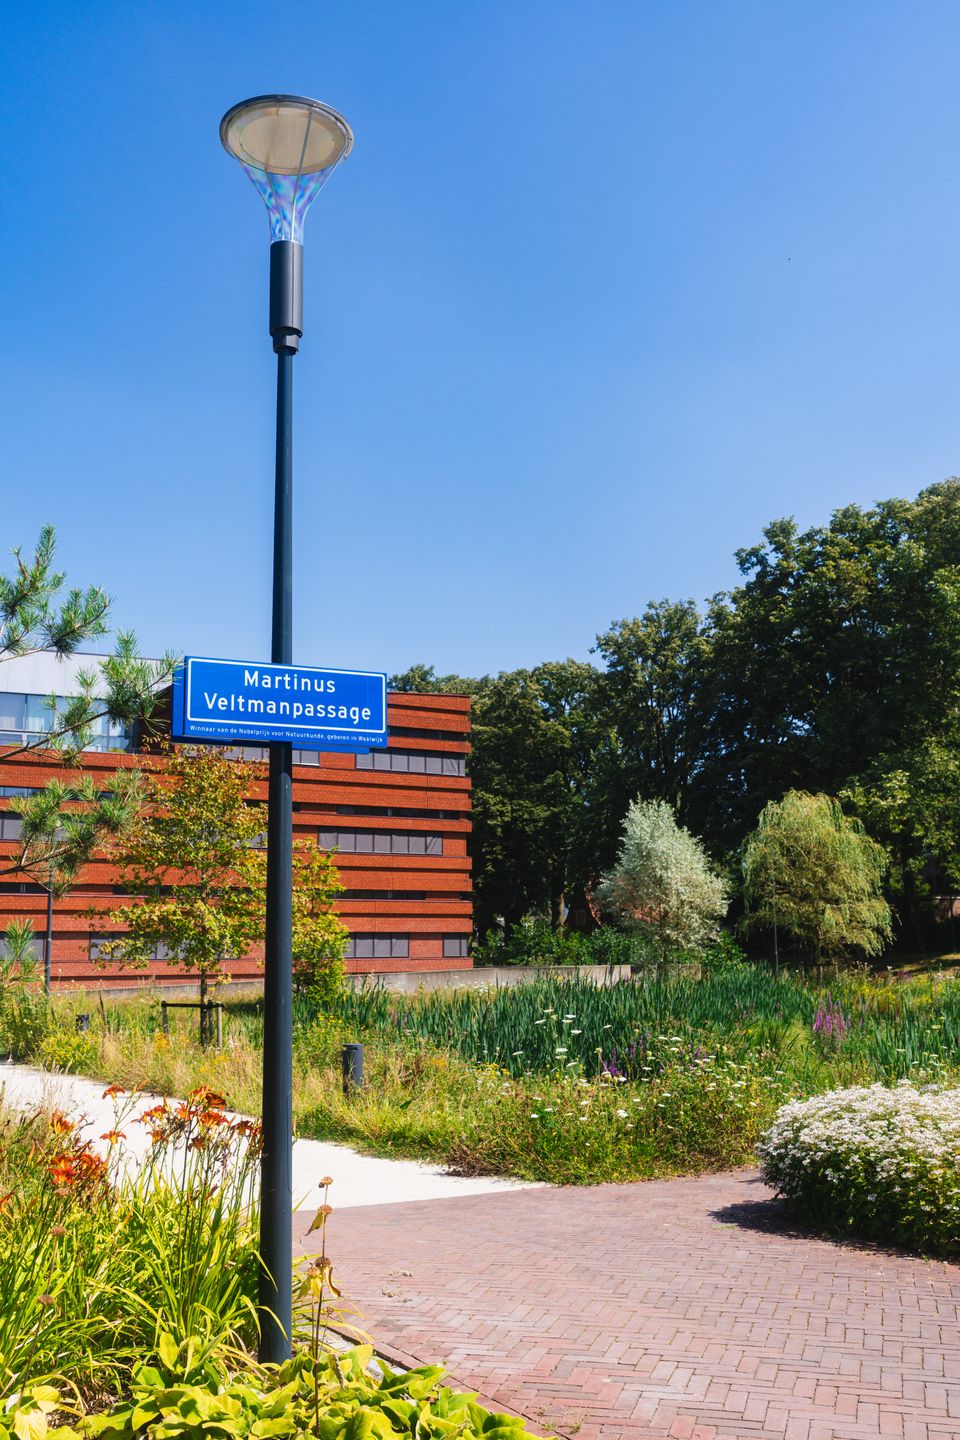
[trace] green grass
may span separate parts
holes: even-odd
[[[373,1153],[437,1160],[468,1173],[503,1174],[567,1184],[634,1179],[749,1163],[757,1140],[783,1101],[841,1086],[910,1077],[949,1083],[960,1078],[960,981],[937,975],[886,983],[854,972],[820,987],[804,978],[746,964],[723,964],[698,975],[689,970],[599,989],[575,979],[542,981],[516,988],[403,997],[372,989],[343,993],[321,1016],[299,1001],[295,1015],[295,1118],[299,1135],[344,1142]],[[190,1012],[173,1012],[171,1036],[161,1033],[157,1000],[142,997],[106,1004],[101,1012],[88,1001],[58,1002],[61,1007],[94,1010],[95,1025],[86,1068],[130,1086],[179,1096],[200,1082],[216,1087],[234,1109],[256,1114],[259,1105],[262,1020],[258,1001],[227,1000],[223,1052],[199,1049]],[[340,1084],[340,1049],[347,1039],[366,1043],[366,1086],[361,1094],[345,1100]]]

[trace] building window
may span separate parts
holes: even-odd
[[[45,940],[43,936],[35,936],[30,943],[30,952],[37,961],[43,958]],[[0,960],[4,960],[8,958],[10,954],[10,948],[9,943],[6,939],[0,938]]]
[[[394,890],[358,890],[346,889],[337,897],[342,900],[355,901],[404,901],[421,902],[426,900],[427,892]],[[449,898],[445,892],[431,898],[443,900]]]
[[[364,853],[426,855],[443,855],[443,836],[408,832],[395,833],[369,830],[322,830],[318,832],[318,847],[326,850],[337,849],[342,853]]]
[[[462,732],[402,726],[388,725],[388,734],[410,738],[428,739],[442,741],[461,739]]]
[[[220,746],[227,759],[249,762],[265,762],[269,760],[269,746],[245,745]],[[316,750],[307,750],[294,748],[292,752],[292,760],[294,764],[301,765],[318,766],[320,762],[320,752]]]
[[[409,958],[409,935],[356,934],[351,937],[344,953],[346,959]]]
[[[464,935],[462,936],[446,936],[443,940],[443,958],[467,958],[469,937]]]
[[[44,735],[60,725],[61,721],[48,704],[48,696],[32,694],[4,692],[0,694],[0,745],[36,745]],[[90,726],[90,737],[84,749],[98,751],[128,751],[132,749],[132,731],[103,715],[98,715]],[[58,709],[62,711],[70,701],[67,697],[57,697]]]
[[[15,814],[5,813],[0,816],[0,841],[18,841],[21,837],[23,821],[21,816]]]
[[[27,882],[2,882],[0,885],[0,893],[7,894],[46,894],[45,888],[38,884]]]
[[[13,786],[0,786],[0,798],[13,798],[26,797],[41,793],[40,787]]]
[[[463,820],[467,818],[466,811],[445,811],[441,809],[389,806],[339,805],[335,807],[337,815],[397,817],[442,820]],[[294,808],[305,809],[302,805]]]
[[[126,938],[124,934],[119,933],[112,935],[103,935],[90,938],[89,947],[89,956],[92,961],[100,959],[109,960],[109,956],[102,955],[102,947],[106,943]],[[165,944],[159,942],[148,955],[146,960],[165,961],[172,957],[173,953]]]
[[[465,757],[461,755],[392,749],[388,749],[356,754],[356,768],[360,769],[458,776],[465,776]]]

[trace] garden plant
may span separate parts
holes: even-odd
[[[464,1171],[579,1184],[699,1171],[753,1161],[755,1144],[774,1121],[779,1105],[839,1088],[910,1080],[947,1086],[960,1078],[960,985],[948,975],[894,981],[856,972],[834,976],[829,985],[745,962],[728,941],[705,952],[698,967],[687,963],[600,988],[576,979],[547,979],[515,988],[469,990],[405,997],[370,988],[328,996],[321,1005],[305,994],[295,1004],[295,1117],[299,1135],[348,1142],[375,1153],[431,1159]],[[216,1089],[236,1111],[255,1114],[259,1103],[262,1018],[258,1001],[239,998],[226,1002],[222,1051],[202,1050],[181,1020],[163,1033],[157,1001],[148,996],[105,1004],[102,1013],[82,997],[55,1002],[48,1030],[34,1037],[31,1052],[64,1069],[79,1069],[141,1089],[178,1096],[203,1083]],[[360,1039],[366,1046],[366,1086],[345,1098],[340,1085],[341,1046]],[[78,1007],[93,1012],[93,1030],[78,1042],[72,1016]]]
[[[764,1180],[778,1191],[804,1223],[838,1235],[851,1234],[929,1254],[956,1254],[960,1249],[960,1089],[915,1085],[903,1079],[894,1088],[878,1084],[834,1091],[784,1106],[759,1145]]]
[[[116,1125],[96,1142],[82,1126],[58,1111],[24,1118],[0,1112],[0,1440],[135,1440],[140,1437],[234,1440],[302,1435],[324,1440],[357,1440],[361,1437],[457,1435],[464,1440],[514,1440],[527,1432],[523,1420],[486,1411],[473,1396],[445,1387],[440,1366],[399,1373],[374,1360],[371,1346],[335,1344],[331,1324],[350,1335],[358,1333],[330,1298],[340,1296],[326,1248],[327,1190],[318,1211],[320,1254],[303,1263],[295,1356],[281,1367],[262,1366],[255,1361],[258,1216],[254,1180],[260,1141],[259,1124],[225,1115],[221,1095],[200,1087],[184,1102],[146,1107],[115,1085]],[[137,1167],[127,1149],[126,1130],[143,1125],[149,1140],[145,1160]]]

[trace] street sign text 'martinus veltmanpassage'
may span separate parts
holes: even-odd
[[[178,739],[246,744],[288,742],[301,749],[362,751],[387,745],[387,712],[386,675],[382,673],[187,656],[174,674],[172,736]]]

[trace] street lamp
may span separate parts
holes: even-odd
[[[339,113],[311,98],[270,94],[241,102],[226,113],[219,128],[222,144],[240,163],[266,203],[271,226],[269,328],[278,362],[271,662],[292,665],[292,365],[302,334],[302,238],[305,213],[334,168],[351,151],[354,134]],[[291,1354],[292,1317],[292,745],[275,742],[270,746],[265,949],[260,1251],[263,1266],[259,1294],[261,1328],[260,1359],[279,1364]]]

